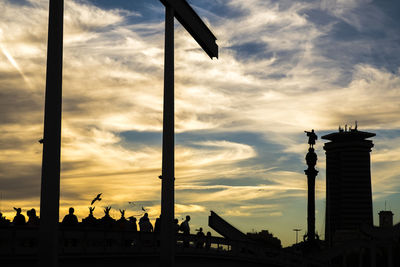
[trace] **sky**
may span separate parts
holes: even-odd
[[[374,218],[377,225],[377,213],[385,208],[393,210],[395,223],[400,222],[400,104],[400,2],[395,0],[309,0],[299,1],[279,0],[188,0],[217,38],[220,58],[211,60],[179,23],[175,20],[175,112],[176,148],[175,213],[180,220],[190,213],[192,233],[198,226],[208,231],[207,221],[211,209],[245,233],[269,229],[286,246],[295,242],[294,228],[306,229],[307,191],[305,155],[308,147],[304,131],[314,129],[319,137],[315,146],[318,155],[316,189],[316,230],[324,239],[325,197],[325,154],[320,136],[337,131],[339,125],[354,125],[358,120],[358,129],[376,133],[371,156]],[[72,205],[79,219],[86,218],[91,201],[99,192],[103,193],[103,199],[96,204],[95,217],[103,217],[103,207],[112,206],[111,215],[118,219],[120,209],[126,209],[126,216],[142,216],[141,206],[145,208],[154,222],[160,211],[162,123],[164,44],[164,7],[159,0],[66,0],[64,23],[63,102],[62,129],[60,220]],[[38,143],[43,134],[44,99],[47,41],[48,0],[0,0],[0,210],[11,220],[14,214],[13,207],[39,209],[42,145]]]

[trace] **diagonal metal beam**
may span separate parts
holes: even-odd
[[[217,38],[213,34],[210,30],[201,19],[198,15],[186,1],[187,0],[160,0],[166,7],[169,6],[173,8],[175,17],[180,23],[191,35],[208,55],[211,59],[214,57],[218,58],[218,46],[216,43]]]

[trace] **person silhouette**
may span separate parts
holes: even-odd
[[[28,220],[27,223],[28,226],[32,226],[34,227],[39,226],[40,222],[40,220],[38,216],[36,215],[36,211],[33,207],[32,209],[27,211]]]
[[[176,235],[178,233],[180,228],[179,224],[179,220],[175,218],[173,222],[174,223],[174,227],[175,233]]]
[[[26,221],[24,215],[21,214],[21,208],[15,208],[14,206],[14,210],[16,211],[16,214],[13,220],[13,222],[12,222],[14,226],[21,226],[25,225]]]
[[[65,226],[69,227],[73,227],[78,225],[78,220],[76,215],[74,215],[74,208],[70,207],[69,210],[69,214],[68,214],[63,218],[62,225]]]
[[[205,244],[205,249],[208,250],[210,249],[211,245],[211,232],[208,231],[206,235]]]
[[[160,232],[161,224],[161,214],[160,217],[156,219],[154,227],[154,233],[158,234]]]
[[[0,211],[0,227],[5,227],[9,226],[10,222],[7,218],[6,220],[6,218]]]
[[[139,227],[141,232],[151,232],[153,231],[153,227],[148,217],[148,213],[146,213],[140,218],[139,223]]]
[[[136,222],[137,220],[134,216],[130,216],[129,218],[128,216],[129,228],[131,230],[137,232],[137,226]]]
[[[205,235],[202,228],[200,227],[197,234],[196,235],[196,248],[203,248],[205,240]]]
[[[182,231],[184,236],[184,241],[183,243],[185,247],[189,247],[189,242],[190,228],[189,223],[190,219],[191,219],[189,215],[187,215],[185,221],[181,223],[180,227],[180,231]]]

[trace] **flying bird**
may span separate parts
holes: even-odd
[[[135,203],[133,202],[128,202],[130,205],[135,206]]]
[[[142,209],[144,211],[146,211],[146,209],[142,206],[141,210]]]
[[[102,193],[100,193],[91,201],[91,205],[93,205],[93,204],[96,200],[100,201],[101,200],[100,195],[101,197]]]

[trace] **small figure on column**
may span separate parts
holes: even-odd
[[[311,132],[305,131],[304,131],[309,138],[308,144],[310,145],[310,149],[311,147],[312,149],[314,144],[315,146],[315,142],[318,138],[314,131],[314,130],[313,128]]]

